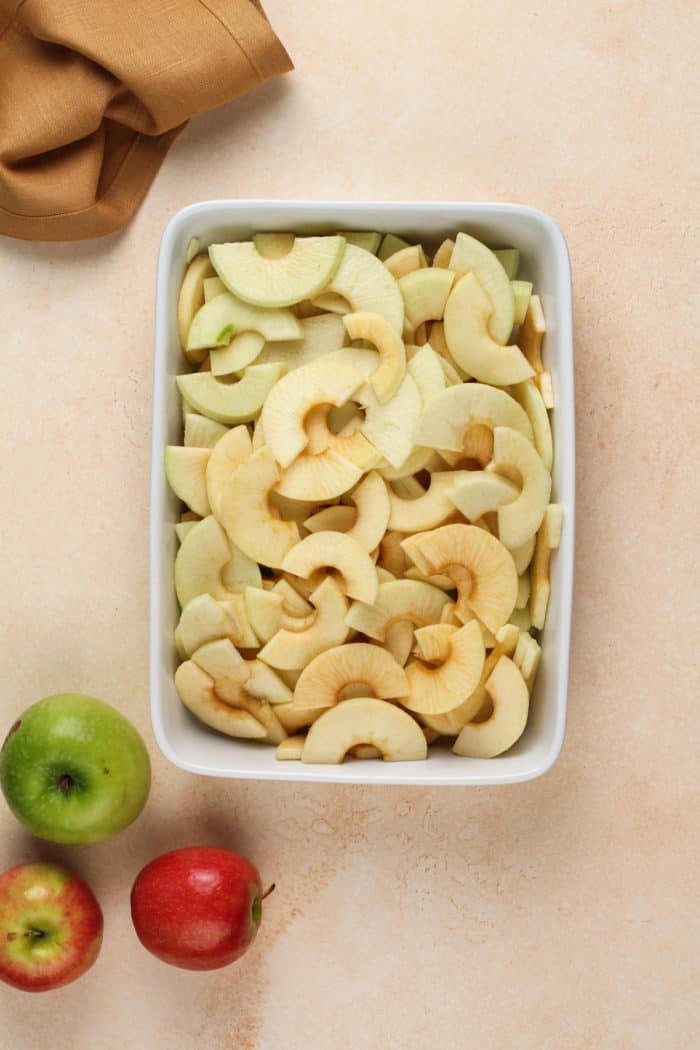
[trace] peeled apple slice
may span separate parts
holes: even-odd
[[[404,303],[405,317],[414,328],[428,321],[441,321],[447,300],[454,281],[454,275],[450,270],[430,268],[409,273],[398,281]]]
[[[299,322],[302,330],[302,338],[298,339],[266,345],[260,357],[260,363],[283,363],[289,372],[311,363],[324,355],[341,349],[348,341],[347,333],[341,317],[329,313],[303,319]]]
[[[381,456],[370,442],[357,429],[345,434],[344,429],[337,433],[330,429],[329,422],[330,406],[325,404],[316,406],[307,413],[304,420],[304,429],[308,438],[307,450],[309,454],[316,455],[331,449],[363,470],[371,469],[381,460]]]
[[[402,249],[385,259],[384,264],[397,281],[405,275],[428,265],[421,245],[413,245]]]
[[[387,404],[381,404],[369,386],[365,385],[355,394],[353,399],[360,403],[365,411],[365,419],[360,428],[361,432],[394,468],[399,468],[412,452],[414,445],[414,432],[422,411],[422,404],[417,385],[411,376],[406,374],[394,396]]]
[[[527,686],[520,671],[509,657],[502,656],[485,684],[485,689],[493,702],[493,712],[486,720],[479,722],[470,722],[462,728],[452,750],[457,754],[468,757],[487,758],[494,757],[508,750],[521,736],[526,726],[529,706],[529,695]]]
[[[267,341],[299,339],[302,334],[300,323],[291,311],[279,309],[269,310],[254,307],[225,292],[201,306],[193,319],[188,333],[187,346],[188,351],[215,347],[229,343],[233,335],[242,332],[257,332]]]
[[[228,431],[227,427],[197,413],[186,413],[184,423],[184,447],[206,448],[213,449],[217,443]]]
[[[341,693],[350,685],[360,684],[364,689],[362,696],[373,695],[378,698],[387,699],[403,696],[408,690],[408,682],[404,670],[384,648],[366,643],[351,643],[329,649],[315,657],[303,670],[295,688],[294,697],[295,703],[308,708],[332,706],[341,700]]]
[[[174,571],[175,588],[178,600],[183,609],[192,598],[207,593],[217,600],[231,597],[231,593],[224,585],[221,578],[222,571],[231,558],[231,550],[226,534],[213,516],[208,516],[199,521],[185,538],[175,558]]]
[[[370,312],[383,316],[400,336],[403,329],[404,314],[403,301],[396,281],[383,264],[377,257],[352,245],[347,245],[340,266],[325,290],[343,296],[348,302],[353,312]]]
[[[551,427],[547,410],[541,393],[534,380],[530,379],[513,387],[512,394],[525,410],[532,426],[535,447],[546,469],[551,472],[553,463],[553,445]]]
[[[383,262],[399,251],[411,246],[409,242],[402,238],[392,233],[387,233],[383,238],[377,254],[379,259]]]
[[[476,424],[484,425],[492,430],[496,426],[507,426],[520,432],[529,440],[533,439],[532,427],[526,413],[518,403],[503,390],[482,383],[465,383],[449,387],[432,398],[422,415],[415,433],[417,443],[431,448],[462,452],[464,435],[468,428]]]
[[[232,706],[219,699],[215,692],[213,679],[192,661],[187,661],[177,668],[174,678],[176,689],[183,703],[200,721],[221,732],[231,736],[252,739],[263,739],[266,735],[266,728],[248,712]]]
[[[443,241],[435,253],[433,260],[433,268],[449,269],[449,266],[455,244],[453,240],[448,238]]]
[[[306,537],[289,550],[281,566],[283,570],[301,578],[307,579],[320,568],[331,567],[344,577],[346,594],[350,597],[371,604],[375,601],[378,585],[376,570],[368,554],[357,541],[346,534],[328,531],[314,533]]]
[[[520,254],[518,249],[513,248],[495,249],[493,253],[501,264],[507,276],[510,280],[514,280],[517,276],[520,259]]]
[[[427,758],[427,745],[424,734],[412,717],[393,704],[374,698],[357,698],[344,701],[324,712],[309,729],[302,754],[302,761],[306,763],[322,764],[339,764],[349,749],[360,744],[371,744],[380,751],[385,761],[415,761]]]
[[[409,373],[416,383],[424,407],[437,394],[446,388],[446,379],[439,356],[428,343],[420,347],[413,348],[414,352],[410,356],[407,365]]]
[[[458,277],[470,273],[483,291],[490,306],[487,312],[488,322],[488,331],[495,342],[502,345],[509,339],[514,323],[514,298],[513,289],[509,278],[500,262],[493,252],[481,242],[465,233],[458,233],[449,267]]]
[[[362,477],[362,469],[330,448],[319,454],[315,455],[305,452],[298,456],[285,470],[277,487],[277,493],[286,498],[313,503],[337,498],[352,488]]]
[[[442,714],[462,704],[473,692],[479,683],[484,662],[485,650],[480,629],[475,620],[453,631],[447,625],[441,625],[447,636],[447,653],[439,667],[433,667],[418,661],[410,662],[405,670],[409,686],[408,694],[400,698],[400,704],[417,713]]]
[[[246,621],[245,626],[228,606],[215,600],[210,594],[204,593],[190,600],[183,609],[175,633],[176,645],[181,656],[190,657],[193,652],[208,642],[221,638],[230,638],[234,645],[244,647],[258,647],[258,638],[251,633]]]
[[[454,513],[454,505],[449,496],[452,489],[465,479],[466,471],[435,472],[431,475],[429,488],[424,494],[412,499],[401,499],[393,491],[389,492],[390,506],[389,529],[407,533],[419,532],[434,528],[439,525]]]
[[[339,235],[344,237],[347,244],[355,246],[376,255],[382,240],[382,236],[379,232],[351,231],[339,231]]]
[[[234,471],[222,494],[219,507],[220,518],[231,541],[254,561],[275,568],[281,567],[288,552],[299,541],[299,530],[295,522],[282,520],[270,504],[268,496],[281,477],[279,468],[270,449],[265,446],[250,455],[246,462]]]
[[[520,495],[520,489],[505,477],[485,471],[468,471],[463,473],[462,479],[448,494],[448,499],[469,521],[475,522],[486,513],[497,510],[504,505],[512,502]]]
[[[247,427],[242,424],[227,431],[214,447],[208,461],[206,471],[206,482],[209,501],[213,512],[217,519],[221,520],[221,501],[223,493],[233,473],[249,459],[252,453],[251,439]]]
[[[362,312],[345,315],[343,320],[350,338],[368,340],[376,349],[379,356],[379,366],[369,375],[368,380],[379,401],[383,404],[390,400],[396,393],[406,372],[406,360],[404,344],[400,336],[385,318],[377,314]]]
[[[242,332],[234,336],[231,342],[228,346],[212,349],[209,354],[212,374],[216,376],[231,375],[241,371],[259,357],[265,345],[265,338],[258,333],[252,332]]]
[[[457,364],[480,382],[503,386],[521,382],[534,375],[534,371],[517,345],[505,346],[495,340],[487,328],[493,309],[491,301],[472,272],[457,281],[447,301],[444,314],[444,333],[450,354]]]
[[[298,369],[279,380],[267,396],[261,415],[261,420],[267,442],[282,467],[288,467],[308,444],[308,436],[304,428],[305,417],[315,406],[325,404],[341,405],[347,401],[364,381],[363,376],[353,368],[340,366],[332,368],[325,367],[322,360]]]
[[[516,325],[521,325],[525,319],[533,287],[532,283],[527,281],[514,281],[511,282],[514,295],[514,320]]]
[[[521,433],[506,427],[496,427],[494,431],[494,445],[493,458],[488,470],[509,476],[515,473],[520,479],[522,488],[516,499],[501,506],[497,511],[499,539],[509,548],[517,548],[536,532],[542,522],[551,492],[551,476],[531,443]]]
[[[180,393],[186,402],[204,415],[221,423],[235,424],[252,420],[260,410],[267,396],[284,370],[283,366],[278,364],[249,365],[241,381],[230,383],[217,379],[209,371],[176,376],[176,380]]]
[[[313,624],[302,631],[279,630],[258,654],[259,658],[274,668],[285,670],[294,670],[303,668],[316,656],[331,646],[340,645],[346,641],[349,631],[344,622],[348,607],[346,599],[337,583],[328,576],[311,595],[310,600],[316,611]]]
[[[204,302],[204,281],[214,272],[207,254],[203,254],[196,257],[190,262],[181,287],[178,300],[177,315],[178,329],[180,344],[186,355],[193,363],[197,363],[204,359],[204,354],[198,351],[192,352],[186,352],[188,332],[193,318]]]
[[[204,296],[204,304],[217,296],[226,293],[227,289],[218,277],[213,276],[205,278],[203,282]]]
[[[377,597],[373,606],[360,602],[355,602],[346,618],[347,625],[378,641],[384,641],[388,627],[400,621],[409,621],[416,626],[425,626],[439,621],[443,608],[450,603],[449,598],[441,589],[425,583],[408,579],[379,584]]]
[[[227,287],[244,302],[267,308],[280,308],[311,298],[328,284],[340,265],[345,251],[345,240],[340,236],[326,237],[297,237],[289,253],[280,258],[270,259],[260,255],[253,242],[245,242],[210,245],[209,252],[211,261],[218,275]]]
[[[166,478],[174,493],[195,513],[203,518],[210,513],[210,509],[206,483],[206,469],[211,454],[208,449],[192,448],[181,446],[166,446],[164,461]]]

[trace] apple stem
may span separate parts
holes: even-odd
[[[261,901],[265,899],[273,892],[275,888],[275,884],[273,882],[268,888],[262,895],[260,899],[261,899]]]

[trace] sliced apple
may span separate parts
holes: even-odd
[[[315,456],[305,451],[286,468],[277,487],[277,492],[284,497],[301,501],[318,502],[337,498],[352,488],[362,476],[362,469],[342,456],[334,450],[330,448]]]
[[[266,643],[281,628],[283,601],[282,596],[273,592],[250,586],[244,592],[247,616],[251,626],[262,643]]]
[[[378,257],[349,244],[346,249],[340,266],[325,290],[343,296],[348,302],[353,312],[369,312],[378,314],[385,318],[398,334],[402,334],[404,317],[403,301],[397,283]]]
[[[433,268],[448,269],[454,248],[455,243],[452,239],[447,238],[439,246],[433,258]]]
[[[419,726],[406,712],[386,701],[373,698],[354,698],[342,702],[324,712],[308,731],[302,755],[302,762],[318,764],[336,764],[341,762],[349,749],[360,744],[371,744],[381,752],[385,761],[415,761],[427,758],[427,746],[425,738]]]
[[[199,414],[187,412],[184,417],[184,446],[203,449],[213,449],[217,443],[228,431],[227,427]]]
[[[261,418],[266,440],[281,467],[288,467],[308,444],[308,436],[304,428],[305,417],[314,406],[330,404],[340,405],[345,403],[363,383],[363,377],[355,368],[338,366],[332,369],[325,367],[322,359],[290,373],[278,381],[267,397],[262,411]]]
[[[196,257],[190,262],[181,286],[178,300],[177,319],[180,344],[187,357],[195,364],[204,359],[205,353],[198,351],[190,352],[186,351],[188,331],[193,318],[204,302],[204,281],[213,271],[208,255],[203,254]]]
[[[502,386],[523,382],[535,373],[518,346],[508,346],[500,344],[489,334],[488,324],[492,314],[492,303],[473,273],[468,273],[456,282],[446,304],[444,314],[444,328],[447,345],[451,356],[458,365],[481,382]]]
[[[215,276],[204,278],[203,284],[204,298],[204,304],[217,296],[227,292],[226,287],[219,278]],[[212,271],[213,274],[213,266]]]
[[[252,739],[263,739],[266,735],[266,728],[248,712],[225,703],[215,693],[213,679],[192,661],[187,661],[177,668],[174,678],[176,689],[184,705],[200,720],[212,728],[231,736]]]
[[[220,697],[230,702],[229,695],[233,690],[227,690],[228,686],[239,688],[249,678],[249,672],[245,661],[241,656],[229,638],[221,638],[206,643],[193,652],[191,659],[214,680],[215,689]]]
[[[356,540],[344,533],[332,532],[317,532],[306,537],[289,550],[281,566],[284,571],[306,579],[322,567],[331,567],[343,577],[348,596],[372,605],[376,597],[378,584],[375,568],[368,554]]]
[[[534,371],[538,376],[544,369],[541,353],[541,347],[543,338],[546,333],[546,326],[540,298],[538,295],[532,295],[529,302],[526,313],[518,334],[518,343],[524,355]]]
[[[540,631],[544,626],[550,593],[550,559],[552,551],[560,547],[563,525],[563,508],[557,504],[550,504],[547,508],[537,536],[531,571],[530,613],[533,627]]]
[[[354,629],[378,641],[384,641],[387,630],[392,624],[402,620],[408,620],[416,626],[422,626],[439,621],[441,612],[444,606],[449,603],[449,597],[442,590],[422,582],[410,580],[399,580],[389,583],[379,584],[376,601],[373,606],[359,602],[354,602],[345,622]]]
[[[531,630],[532,624],[529,609],[527,606],[524,608],[515,608],[510,618],[510,623],[519,629],[521,633],[527,633]]]
[[[401,498],[393,491],[389,491],[390,508],[389,529],[406,533],[418,532],[434,528],[442,523],[454,513],[455,506],[449,496],[454,487],[465,481],[468,472],[464,471],[433,472],[428,490],[416,498]]]
[[[330,405],[316,405],[307,414],[304,421],[304,429],[308,439],[307,450],[310,455],[317,455],[331,449],[363,470],[372,469],[381,459],[381,455],[358,429],[346,433],[345,428],[337,434],[329,426]]]
[[[461,480],[448,494],[448,499],[470,522],[474,522],[484,515],[514,501],[520,495],[520,489],[506,478],[494,473],[477,470],[464,472]]]
[[[409,687],[408,693],[400,698],[399,702],[408,709],[417,713],[442,714],[462,704],[473,692],[479,683],[485,656],[485,650],[480,630],[476,622],[472,621],[464,626],[453,630],[447,625],[441,625],[441,629],[445,632],[448,650],[440,666],[433,666],[417,661],[408,664],[406,670]]]
[[[311,363],[325,355],[339,350],[346,345],[348,338],[342,318],[331,314],[322,314],[300,320],[302,332],[301,339],[270,344],[266,345],[259,358],[260,363],[283,363],[289,372]]]
[[[493,711],[485,720],[476,722],[472,721],[463,727],[453,747],[455,753],[466,757],[489,758],[499,755],[510,749],[522,735],[527,722],[529,703],[528,688],[519,670],[509,657],[502,656],[485,684],[485,689],[492,701]]]
[[[359,312],[346,315],[343,320],[350,339],[364,339],[375,347],[379,355],[379,366],[369,375],[368,379],[379,401],[383,404],[390,400],[396,393],[406,372],[406,361],[404,344],[400,336],[385,318],[378,314],[366,312]]]
[[[511,281],[514,297],[514,320],[516,325],[521,325],[525,319],[533,287],[532,282],[513,280]]]
[[[230,540],[246,554],[260,564],[276,568],[280,568],[287,553],[299,541],[299,531],[296,522],[282,520],[270,504],[269,494],[280,478],[280,472],[271,450],[265,446],[254,453],[233,472],[222,494],[220,502],[220,516]]]
[[[206,484],[209,503],[215,516],[220,520],[221,516],[221,501],[223,493],[233,473],[249,459],[252,453],[251,439],[247,427],[241,425],[226,431],[214,447],[208,460],[206,472]]]
[[[409,373],[415,381],[419,391],[424,408],[432,398],[446,388],[445,374],[439,356],[429,343],[422,346],[413,348],[414,352],[410,354],[407,366]],[[410,351],[407,347],[407,356]]]
[[[496,427],[494,431],[494,448],[493,459],[488,469],[510,478],[520,479],[521,490],[516,499],[500,507],[497,512],[499,538],[509,549],[521,546],[540,526],[548,503],[551,490],[551,477],[532,444],[518,432],[506,427]]]
[[[454,581],[444,574],[433,574],[427,576],[423,574],[413,565],[404,572],[403,578],[417,580],[427,583],[446,591],[451,591],[455,589],[455,585]]]
[[[397,252],[410,246],[409,242],[402,238],[392,233],[387,233],[383,238],[377,253],[379,258],[382,262]]]
[[[513,558],[516,570],[519,576],[526,571],[532,560],[535,550],[536,537],[533,535],[520,546],[513,548],[509,548],[511,554]]]
[[[473,525],[452,524],[407,538],[402,543],[403,549],[425,575],[443,572],[454,580],[458,590],[457,615],[463,610],[468,619],[470,609],[493,633],[507,622],[514,607],[518,584],[512,556],[503,544],[488,532]]]
[[[270,391],[284,370],[281,364],[250,365],[241,380],[233,383],[218,379],[209,372],[203,372],[177,376],[176,380],[180,393],[187,403],[206,416],[219,422],[232,424],[250,421],[257,415]]]
[[[533,439],[532,427],[524,409],[507,392],[485,384],[477,383],[463,383],[457,386],[451,386],[431,399],[425,409],[415,430],[417,444],[437,449],[463,453],[463,439],[468,428],[477,423],[492,430],[496,426],[507,426],[520,432],[529,440]]]
[[[258,654],[259,658],[274,668],[287,669],[301,669],[318,654],[331,646],[343,644],[346,640],[349,632],[345,619],[348,607],[344,594],[334,579],[327,577],[309,598],[316,611],[316,615],[313,624],[303,631],[279,630]]]
[[[339,231],[339,235],[344,237],[347,244],[357,247],[376,255],[379,249],[382,239],[382,235],[377,232],[353,231],[349,232],[345,231]]]
[[[246,662],[249,673],[249,677],[245,683],[245,690],[252,697],[265,700],[275,707],[289,704],[293,699],[293,691],[284,681],[281,676],[261,660],[253,659]]]
[[[187,535],[197,522],[194,521],[177,522],[174,527],[175,529],[175,533],[180,543],[182,543]]]
[[[345,252],[345,240],[340,236],[326,237],[296,237],[292,248],[285,256],[272,259],[266,258],[257,251],[254,242],[245,242],[210,245],[209,255],[217,274],[228,288],[243,301],[260,307],[279,308],[311,298],[328,284],[338,269]]]
[[[288,761],[301,760],[305,739],[305,735],[296,735],[287,737],[277,745],[276,758],[279,761]]]
[[[295,702],[306,708],[329,707],[339,702],[343,691],[349,685],[361,684],[365,690],[361,695],[388,699],[403,696],[408,690],[408,684],[404,670],[387,651],[377,646],[364,643],[350,643],[329,649],[315,657],[302,671],[294,693]]]
[[[347,535],[368,552],[373,551],[380,542],[386,531],[390,511],[389,498],[386,486],[378,473],[373,471],[366,475],[349,496],[357,509],[356,520],[347,531]]]
[[[358,513],[354,508],[338,504],[321,510],[304,521],[304,526],[309,532],[313,533],[324,531],[346,532],[355,522]]]
[[[495,249],[493,253],[501,264],[507,276],[510,280],[514,280],[517,276],[520,259],[520,254],[518,249],[514,248],[505,248],[501,249]]]
[[[259,566],[256,561],[239,549],[235,544],[231,543],[231,557],[229,561],[224,567],[221,574],[222,584],[232,593],[244,593],[247,586],[262,587],[262,579]]]
[[[387,652],[391,654],[398,665],[404,667],[408,660],[413,645],[414,629],[412,622],[404,620],[391,624],[386,630],[383,645]],[[388,582],[383,580],[379,582]]]
[[[398,283],[403,299],[406,318],[414,329],[427,321],[435,320],[440,321],[443,317],[446,303],[454,281],[454,275],[450,270],[430,268],[410,273],[400,279]]]
[[[228,344],[234,335],[245,332],[255,332],[270,342],[283,340],[300,339],[302,335],[301,324],[290,310],[274,309],[263,309],[249,305],[227,291],[203,304],[195,315],[189,329],[187,344],[188,352],[205,348],[214,348]]]
[[[225,533],[215,518],[211,515],[202,519],[188,534],[177,552],[174,567],[175,588],[179,603],[184,608],[191,599],[206,593],[217,599],[229,598],[232,594],[224,585],[221,578],[221,573],[231,556],[231,549]]]
[[[380,561],[382,565],[396,576],[401,577],[410,564],[401,544],[404,538],[403,534],[389,530],[385,534],[380,543]]]
[[[499,344],[505,344],[511,333],[514,322],[514,296],[511,283],[503,267],[493,252],[478,240],[464,233],[458,233],[450,262],[450,269],[459,276],[470,275],[477,286],[484,293],[488,306],[485,318],[485,325],[492,339]],[[449,346],[450,340],[448,331],[447,336]],[[482,377],[473,373],[478,379]]]
[[[320,708],[308,709],[302,708],[291,702],[277,705],[275,712],[279,720],[282,724],[287,732],[291,734],[296,733],[301,729],[309,726],[320,717],[324,709]]]
[[[414,447],[414,432],[422,411],[422,404],[417,385],[411,376],[406,374],[394,396],[387,404],[381,404],[370,387],[366,384],[354,395],[354,399],[360,403],[365,411],[365,419],[360,431],[388,461],[392,467],[398,468],[408,458]]]
[[[204,517],[210,513],[210,507],[207,495],[206,476],[207,464],[211,454],[208,449],[177,446],[166,446],[164,460],[166,478],[175,495],[190,507],[194,513]]]
[[[231,600],[220,603],[207,593],[203,593],[192,599],[184,606],[175,633],[175,638],[178,651],[182,657],[190,657],[194,651],[208,642],[221,638],[230,638],[234,645],[244,648],[256,648],[260,642],[252,631],[245,616],[240,615],[241,610],[230,606]]]
[[[276,593],[280,594],[283,600],[283,611],[290,616],[297,617],[305,617],[313,612],[313,607],[286,579],[282,578],[274,583],[272,590]]]
[[[516,385],[512,389],[512,394],[526,412],[532,426],[535,447],[546,469],[551,472],[553,463],[553,445],[551,427],[547,409],[541,393],[535,381],[531,379]]]
[[[427,266],[427,261],[421,245],[412,245],[401,249],[383,260],[386,267],[392,275],[397,281],[407,274]]]
[[[240,333],[234,336],[228,346],[212,349],[209,354],[212,374],[216,376],[228,376],[241,371],[258,359],[266,343],[265,337],[256,332],[250,331]]]
[[[521,672],[529,692],[531,694],[541,657],[541,648],[538,642],[528,633],[521,633],[513,657],[513,661]]]

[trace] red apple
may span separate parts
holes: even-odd
[[[102,943],[103,917],[99,904],[87,885],[66,869],[56,864],[39,862],[22,864],[0,874],[0,979],[18,989],[35,992],[57,988],[72,982],[91,967],[98,955]]]
[[[241,956],[253,941],[262,917],[263,892],[259,872],[248,860],[226,849],[211,847],[189,847],[163,854],[148,864],[137,877],[131,892],[131,913],[136,932],[143,945],[158,958],[172,965],[191,970],[208,970],[226,966]]]

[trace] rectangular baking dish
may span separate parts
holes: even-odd
[[[163,754],[179,768],[201,775],[244,778],[384,784],[457,785],[509,784],[541,776],[554,764],[561,750],[565,731],[574,561],[575,448],[571,270],[565,238],[556,223],[544,213],[521,205],[490,203],[239,201],[200,202],[180,210],[168,223],[162,239],[157,271],[150,524],[150,700],[155,737]],[[276,761],[275,748],[218,734],[200,723],[181,704],[172,681],[177,659],[172,635],[179,615],[172,578],[177,543],[173,527],[182,508],[166,484],[163,466],[164,446],[182,441],[182,415],[174,376],[187,369],[179,348],[175,307],[186,264],[186,251],[191,238],[197,237],[202,248],[219,241],[244,240],[261,231],[290,231],[303,234],[333,232],[344,229],[390,231],[434,249],[442,239],[462,229],[493,246],[516,246],[522,255],[519,277],[531,280],[542,301],[547,327],[542,356],[552,374],[556,406],[551,416],[555,451],[552,500],[564,505],[564,527],[561,547],[552,557],[550,605],[542,638],[542,659],[533,694],[528,727],[516,745],[504,755],[490,760],[457,757],[448,747],[434,746],[424,762],[347,761],[339,767]]]

